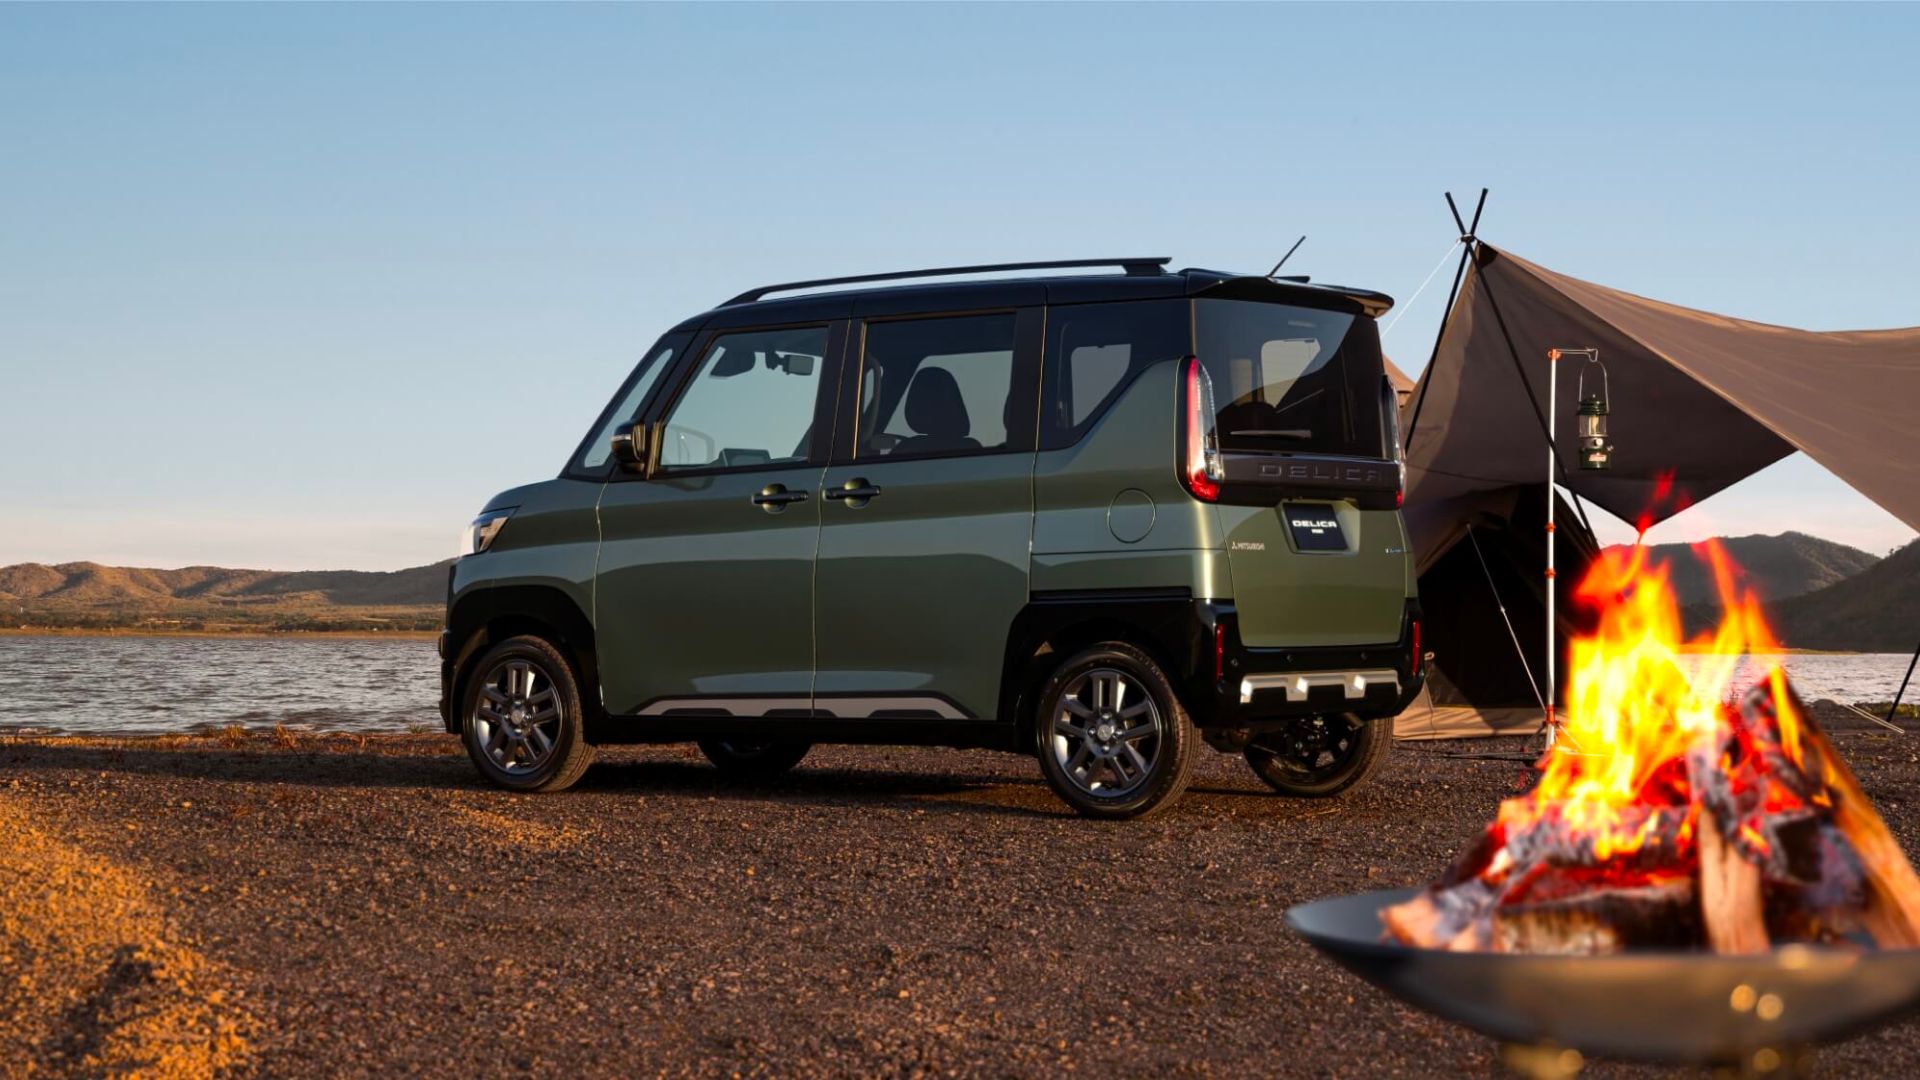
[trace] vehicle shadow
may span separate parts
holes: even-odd
[[[0,773],[10,777],[80,773],[148,777],[157,779],[340,789],[441,789],[514,796],[482,781],[465,755],[423,746],[415,752],[189,747],[69,745],[48,741],[0,746]],[[585,795],[683,795],[762,802],[771,801],[838,805],[910,803],[917,808],[1048,817],[1068,814],[1038,778],[1009,773],[918,771],[888,767],[802,766],[772,781],[753,785],[726,776],[702,761],[607,755],[598,760],[569,792]]]

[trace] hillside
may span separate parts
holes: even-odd
[[[1898,652],[1911,652],[1920,641],[1920,541],[1914,542],[1854,577],[1771,606],[1775,628],[1787,645],[1802,648]]]
[[[169,570],[104,566],[90,561],[55,565],[21,564],[0,568],[0,626],[42,628],[213,630],[429,630],[438,627],[446,589],[446,562],[391,572],[335,571],[275,571],[198,567]]]
[[[1742,572],[1740,583],[1755,590],[1770,608],[1780,601],[1830,586],[1861,573],[1880,561],[1876,556],[1852,547],[1796,532],[1788,532],[1775,536],[1753,535],[1721,539],[1721,544]],[[1709,604],[1717,600],[1709,566],[1693,554],[1690,544],[1649,545],[1649,553],[1668,564],[1672,584],[1683,608]]]

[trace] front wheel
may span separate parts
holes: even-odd
[[[1296,720],[1284,728],[1258,737],[1245,748],[1245,758],[1258,776],[1278,793],[1303,797],[1328,797],[1340,794],[1369,778],[1384,760],[1392,740],[1392,722],[1389,718],[1365,721],[1350,713]]]
[[[1047,781],[1061,798],[1083,816],[1113,819],[1143,816],[1175,801],[1186,786],[1197,734],[1161,668],[1144,652],[1126,643],[1110,642],[1086,649],[1063,662],[1041,690],[1036,717],[1036,749]]]
[[[538,637],[518,635],[493,647],[478,661],[464,695],[463,741],[471,759],[484,777],[500,787],[518,791],[541,792],[563,790],[577,781],[591,762],[594,748],[585,739],[582,701],[571,665],[553,645]]]

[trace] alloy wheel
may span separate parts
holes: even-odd
[[[1151,695],[1139,681],[1121,670],[1103,667],[1086,671],[1073,680],[1059,697],[1059,706],[1052,723],[1052,749],[1064,775],[1081,790],[1107,799],[1131,794],[1149,779],[1164,740],[1163,718]]]
[[[493,763],[508,774],[521,775],[540,769],[552,755],[564,723],[563,704],[552,675],[535,661],[511,657],[489,668],[481,683],[470,721],[479,745]]]

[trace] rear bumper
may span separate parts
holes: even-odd
[[[1184,672],[1186,704],[1196,723],[1204,728],[1256,727],[1266,723],[1332,713],[1353,713],[1367,719],[1394,716],[1410,703],[1424,684],[1425,666],[1415,654],[1415,625],[1421,615],[1416,601],[1408,600],[1398,640],[1371,645],[1343,647],[1259,648],[1245,646],[1240,640],[1233,604],[1222,601],[1195,601],[1196,636],[1207,643],[1194,670]]]

